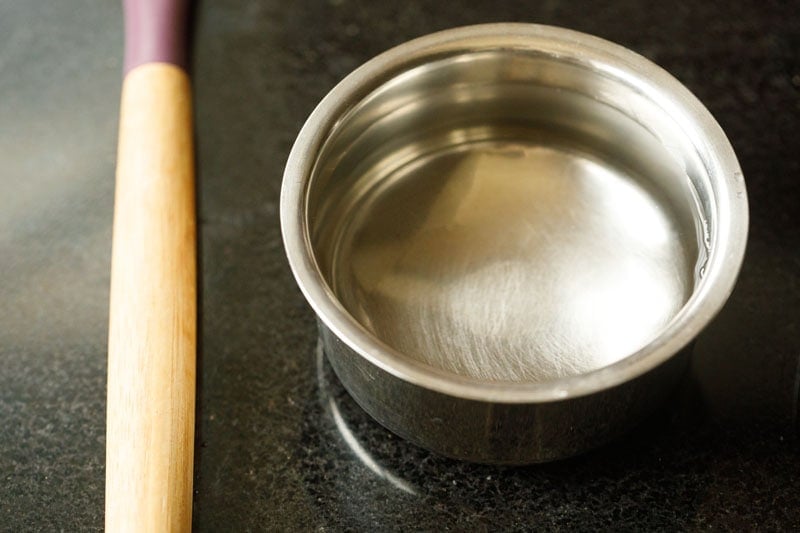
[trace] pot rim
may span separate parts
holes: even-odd
[[[523,23],[498,23],[462,27],[438,32],[406,42],[375,57],[354,71],[332,89],[311,114],[299,134],[286,163],[280,199],[280,222],[287,257],[298,285],[319,319],[344,343],[371,363],[398,378],[424,388],[459,398],[500,403],[533,403],[559,401],[591,394],[614,387],[638,377],[669,359],[692,341],[720,310],[732,291],[744,257],[748,227],[748,205],[744,179],[732,147],[723,131],[711,114],[689,90],[667,72],[647,59],[617,44],[586,34],[558,27]],[[448,372],[409,358],[374,336],[346,311],[328,285],[318,268],[310,241],[307,220],[307,188],[319,150],[339,118],[380,84],[425,60],[448,54],[500,49],[524,49],[578,62],[600,73],[608,74],[628,85],[658,105],[689,135],[705,166],[713,197],[714,221],[713,245],[706,264],[704,275],[680,311],[651,342],[632,354],[606,367],[579,374],[536,383],[490,382]]]

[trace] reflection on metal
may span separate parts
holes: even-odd
[[[334,398],[328,389],[323,369],[324,361],[324,355],[322,343],[318,342],[316,349],[317,369],[318,382],[323,399],[326,403],[334,422],[344,441],[358,459],[368,468],[377,475],[390,483],[397,488],[412,495],[416,495],[416,491],[408,483],[389,472],[379,464],[375,460],[370,454],[360,443],[342,416]]]
[[[620,170],[575,150],[504,141],[472,143],[429,155],[398,171],[398,180],[364,204],[338,240],[332,284],[345,307],[375,335],[404,354],[440,369],[489,381],[533,382],[582,373],[608,366],[648,344],[678,312],[691,293],[696,241],[683,242],[682,233],[694,238],[694,230],[681,232],[664,200],[662,205],[646,188]]]

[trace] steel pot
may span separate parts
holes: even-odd
[[[744,181],[731,145],[711,115],[684,86],[650,61],[618,45],[574,31],[531,24],[489,24],[444,31],[403,44],[367,62],[338,84],[312,113],[298,137],[287,162],[281,198],[281,224],[288,258],[299,286],[316,313],[325,352],[346,389],[367,412],[393,432],[443,455],[480,462],[521,464],[564,458],[600,445],[632,427],[669,394],[684,370],[690,343],[719,310],[732,290],[745,250],[748,216]]]

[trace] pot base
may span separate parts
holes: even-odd
[[[650,342],[688,299],[694,284],[693,246],[687,248],[669,205],[642,186],[640,176],[574,148],[529,141],[542,135],[500,130],[500,139],[469,140],[470,131],[448,132],[447,138],[462,140],[456,144],[429,142],[440,148],[394,166],[385,160],[378,165],[386,175],[354,205],[357,215],[342,229],[333,263],[334,289],[349,312],[376,336],[400,352],[441,369],[489,381],[535,382],[594,370],[620,360]]]

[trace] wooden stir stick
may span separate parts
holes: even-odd
[[[126,36],[125,74],[122,91],[117,168],[112,260],[108,368],[105,530],[109,531],[188,531],[191,527],[191,514],[196,355],[196,238],[191,98],[185,49],[188,0],[124,0]]]

